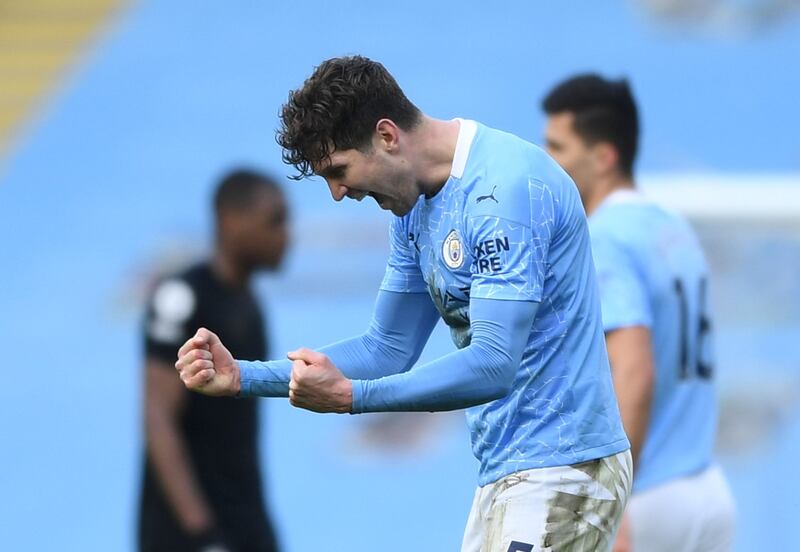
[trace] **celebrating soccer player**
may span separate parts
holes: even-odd
[[[711,317],[708,306],[708,268],[696,236],[685,220],[657,205],[635,190],[632,174],[638,139],[638,115],[627,81],[608,81],[597,75],[579,75],[560,84],[544,99],[543,106],[548,116],[546,135],[547,149],[575,180],[587,212],[600,291],[607,346],[624,426],[631,443],[635,469],[633,494],[615,551],[652,552],[712,552],[729,550],[732,544],[733,510],[731,495],[721,471],[711,461],[716,419],[711,347]]]
[[[323,176],[335,200],[372,198],[392,214],[390,255],[372,320],[364,334],[316,351],[301,349],[289,354],[289,360],[260,362],[235,361],[216,335],[202,328],[180,349],[176,367],[187,387],[210,395],[288,397],[293,405],[318,412],[437,411],[466,408],[474,452],[480,462],[479,484],[462,544],[463,552],[587,551],[610,550],[631,487],[631,458],[615,398],[606,350],[586,220],[574,182],[543,150],[516,137],[470,120],[438,120],[420,113],[381,64],[359,56],[325,60],[284,105],[279,140],[284,149],[284,159],[298,169],[300,176]],[[449,325],[457,351],[429,363],[414,365],[439,317]]]

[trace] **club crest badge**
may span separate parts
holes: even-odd
[[[445,262],[448,267],[452,269],[458,269],[464,264],[464,252],[463,245],[457,230],[453,229],[444,240],[442,253]]]

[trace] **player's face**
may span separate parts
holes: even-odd
[[[280,265],[289,242],[288,218],[288,208],[282,193],[275,190],[264,189],[264,191],[256,194],[250,207],[241,215],[243,219],[238,232],[238,241],[240,254],[245,262],[253,268],[261,268],[274,269]]]
[[[390,154],[380,147],[373,147],[370,151],[364,152],[354,149],[334,151],[328,159],[315,168],[315,172],[326,180],[334,201],[340,201],[346,197],[359,201],[368,196],[373,198],[382,209],[390,211],[397,216],[403,216],[411,210],[419,197],[420,193],[407,162],[399,156]]]
[[[548,115],[545,132],[545,141],[547,151],[555,160],[571,177],[575,182],[582,196],[585,197],[595,179],[595,170],[591,148],[573,129],[574,114],[567,112]]]

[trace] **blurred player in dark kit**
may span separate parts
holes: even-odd
[[[220,183],[213,198],[216,229],[214,249],[209,259],[160,281],[150,299],[145,319],[145,372],[144,415],[146,435],[146,455],[139,515],[139,550],[149,552],[161,551],[270,552],[277,550],[276,539],[264,504],[258,452],[258,405],[254,399],[213,399],[188,391],[174,376],[174,360],[179,346],[191,336],[199,325],[215,329],[239,358],[260,359],[268,354],[265,323],[260,307],[251,289],[251,276],[260,269],[273,270],[279,267],[288,243],[288,209],[280,186],[271,177],[248,170],[231,172]]]

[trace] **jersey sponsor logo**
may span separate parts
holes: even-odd
[[[476,199],[476,203],[480,203],[483,201],[490,199],[499,204],[498,200],[494,197],[494,193],[496,189],[496,184],[493,188],[491,193],[487,195],[479,196]]]
[[[475,245],[473,252],[476,260],[475,264],[478,273],[497,272],[502,269],[502,265],[500,253],[510,250],[508,235],[501,238],[496,238],[482,241]]]
[[[442,252],[444,260],[447,266],[452,269],[458,269],[464,264],[464,248],[457,230],[453,229],[444,240]]]

